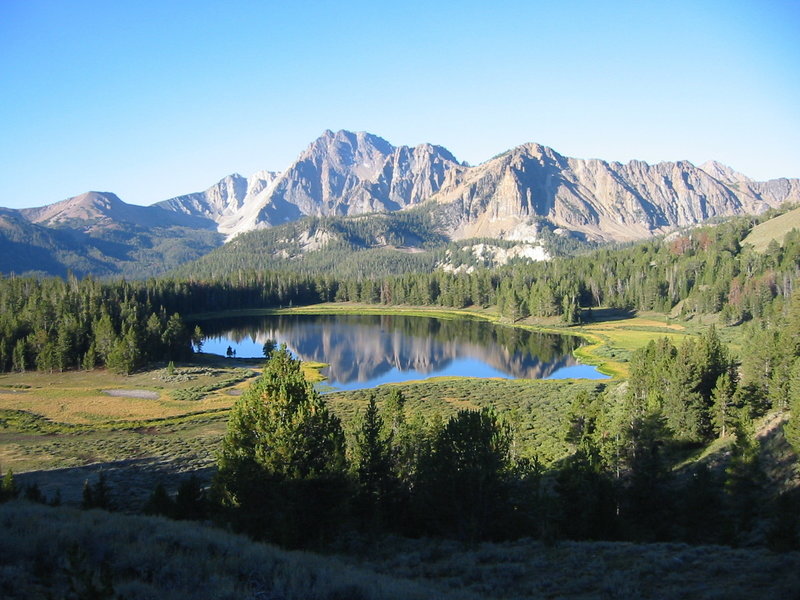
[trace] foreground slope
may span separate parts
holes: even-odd
[[[58,597],[198,599],[202,598],[260,598],[340,600],[420,599],[539,598],[715,598],[792,597],[800,582],[800,554],[777,555],[763,551],[670,544],[563,542],[551,547],[530,540],[467,547],[453,542],[428,540],[410,541],[385,540],[359,557],[324,557],[306,553],[288,552],[196,523],[168,521],[162,518],[113,514],[98,510],[86,511],[13,502],[0,506],[0,588],[7,600]]]

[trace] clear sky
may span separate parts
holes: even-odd
[[[262,169],[282,170],[325,129],[366,130],[397,145],[430,142],[445,146],[460,159],[476,164],[521,143],[540,142],[568,156],[624,161],[636,158],[652,162],[683,159],[699,164],[712,157],[754,178],[800,177],[800,1],[621,1],[457,1],[347,2],[123,0],[0,0],[0,206],[24,207],[51,203],[89,190],[112,191],[128,202],[145,204],[204,189],[232,171],[247,175]]]

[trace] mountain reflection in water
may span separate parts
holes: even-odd
[[[545,378],[564,368],[578,365],[571,352],[582,342],[576,337],[533,332],[467,319],[448,320],[426,317],[387,315],[282,315],[274,316],[225,318],[203,321],[201,325],[206,337],[202,351],[224,355],[229,345],[235,350],[237,357],[261,357],[263,344],[269,339],[285,344],[299,359],[330,364],[322,372],[332,387],[340,389],[364,388],[384,383],[446,375],[519,378]],[[591,368],[583,367],[584,376],[603,377]]]

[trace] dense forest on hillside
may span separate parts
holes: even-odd
[[[427,208],[418,208],[413,210],[391,213],[380,213],[351,217],[310,217],[268,229],[252,231],[238,235],[228,243],[197,260],[174,269],[170,274],[178,278],[215,279],[233,271],[259,271],[264,269],[313,276],[334,274],[339,278],[374,278],[406,273],[430,272],[443,267],[458,269],[494,268],[505,262],[495,260],[491,253],[475,253],[475,245],[485,244],[492,248],[507,249],[520,246],[520,242],[494,239],[475,239],[451,241],[440,232],[447,228],[435,220]],[[555,233],[551,225],[542,220],[538,224],[538,245],[554,256],[570,255],[590,249],[595,245],[569,236]]]

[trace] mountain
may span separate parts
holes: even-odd
[[[564,157],[551,148],[532,143],[519,146],[473,168],[458,162],[448,150],[431,144],[395,147],[382,138],[365,132],[325,131],[282,173],[263,173],[247,179],[233,174],[204,192],[174,198],[159,204],[162,208],[215,220],[219,231],[230,236],[250,230],[272,227],[308,216],[341,216],[403,210],[429,205],[442,233],[453,239],[488,237],[528,241],[537,240],[542,222],[581,239],[600,241],[624,241],[648,237],[717,217],[759,213],[788,201],[800,201],[800,180],[788,178],[758,183],[714,160],[697,167],[686,161],[651,164],[636,160],[626,163]]]
[[[412,148],[405,146],[395,147],[379,137],[365,132],[327,131],[315,141],[282,173],[267,173],[268,177],[258,175],[246,180],[238,175],[229,176],[205,192],[170,199],[156,205],[171,210],[210,217],[216,221],[220,232],[231,235],[246,231],[278,225],[307,216],[339,216],[401,210],[420,204],[429,198],[445,184],[456,181],[465,170],[450,152],[439,146],[424,144]],[[259,177],[261,185],[253,185],[253,179]]]
[[[229,175],[207,190],[177,197],[157,203],[155,206],[182,214],[213,221],[217,225],[220,232],[231,233],[239,231],[238,225],[242,220],[249,221],[249,213],[261,205],[262,199],[273,186],[281,173],[266,171],[260,171],[246,179],[238,174]]]
[[[467,171],[462,180],[451,186],[444,186],[432,198],[444,211],[448,227],[454,238],[485,237],[519,237],[540,218],[565,231],[599,241],[623,241],[643,238],[699,223],[712,217],[759,213],[788,201],[800,201],[800,180],[779,180],[763,183],[738,178],[734,171],[721,167],[714,171],[724,182],[686,161],[659,163],[653,166],[636,160],[625,164],[594,159],[587,160],[564,157],[551,149],[537,144],[526,144]]]
[[[295,241],[283,235],[249,239],[247,247],[274,242],[282,247],[265,248],[262,256],[291,258],[293,252],[348,246],[383,249],[401,246],[403,253],[432,248],[431,240],[448,241],[485,237],[537,245],[546,239],[549,244],[636,240],[702,222],[710,218],[759,213],[787,202],[800,202],[800,179],[755,181],[718,162],[709,161],[697,167],[686,161],[651,164],[636,160],[625,163],[565,157],[551,148],[533,143],[518,146],[474,167],[461,163],[445,148],[430,144],[396,147],[380,137],[366,132],[325,131],[283,172],[261,171],[246,178],[236,173],[225,177],[206,190],[172,198],[148,207],[129,205],[110,192],[89,192],[46,206],[3,212],[0,227],[0,246],[24,254],[28,238],[32,254],[16,261],[7,253],[2,272],[39,270],[56,275],[71,269],[78,274],[153,276],[206,253],[240,233],[275,228],[308,217],[334,218],[353,217],[375,221],[374,213],[412,214],[392,235],[367,226],[368,239],[357,242],[332,230],[332,223],[302,225]],[[386,268],[399,261],[386,255]],[[352,232],[354,223],[341,225]]]
[[[65,277],[69,269],[78,274],[105,273],[110,272],[111,266],[93,251],[93,247],[86,243],[86,237],[72,232],[53,230],[31,223],[18,212],[10,209],[0,209],[0,273],[40,273]]]
[[[78,275],[147,277],[156,275],[206,254],[222,243],[222,236],[215,231],[214,221],[196,216],[180,214],[157,207],[146,207],[127,204],[113,194],[105,192],[88,192],[47,206],[18,210],[0,209],[0,273],[36,273],[64,276],[70,271]]]
[[[131,205],[122,201],[113,193],[91,191],[53,204],[35,208],[21,209],[19,213],[30,222],[49,227],[82,230],[87,232],[124,226],[132,226],[145,228],[179,226],[195,229],[215,229],[215,223],[210,219],[198,215],[184,214],[154,206],[145,206]]]

